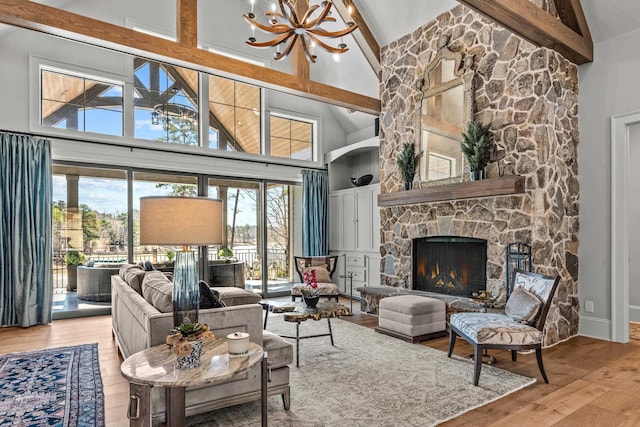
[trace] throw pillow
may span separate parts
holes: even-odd
[[[518,286],[514,290],[506,304],[505,309],[505,314],[513,320],[522,323],[531,325],[534,321],[543,303],[533,294],[527,291],[524,287]]]
[[[155,307],[159,311],[163,313],[173,312],[172,292],[173,284],[162,272],[155,270],[146,273],[142,282],[142,295],[146,301]]]
[[[119,272],[119,276],[132,288],[138,293],[142,296],[142,283],[145,273],[141,266],[132,264],[125,264],[120,267]]]
[[[332,282],[326,263],[320,266],[316,266],[306,267],[301,271],[305,272],[309,272],[315,269],[316,279],[317,283],[330,283]]]
[[[149,261],[147,260],[142,263],[143,270],[147,271],[151,271],[155,269],[154,268],[153,264]]]
[[[225,303],[219,299],[220,293],[215,290],[210,288],[207,282],[200,280],[199,283],[199,289],[200,293],[199,306],[200,309],[217,308],[226,307]]]

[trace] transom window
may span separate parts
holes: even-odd
[[[313,161],[313,152],[312,148],[313,142],[313,123],[309,122],[272,114],[270,118],[270,154],[275,157],[280,157]]]

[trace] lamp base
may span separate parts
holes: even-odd
[[[193,251],[177,251],[173,277],[173,311],[174,327],[184,324],[194,323],[198,323],[199,297],[199,291],[195,255]]]

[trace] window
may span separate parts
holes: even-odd
[[[123,84],[105,81],[74,74],[41,68],[40,82],[41,86],[41,109],[40,124],[48,127],[119,136],[123,136]]]
[[[445,156],[430,152],[428,161],[429,167],[428,176],[428,180],[436,180],[449,178],[454,176],[455,166],[455,159]]]
[[[313,145],[314,123],[272,114],[270,118],[270,155],[276,157],[281,157],[302,160],[313,161]]]
[[[260,88],[228,79],[209,75],[209,105],[210,115],[209,148],[257,154],[261,154]]]
[[[198,72],[184,68],[140,58],[134,58],[134,111],[135,127],[134,136],[137,138],[186,145],[199,146],[198,129]]]

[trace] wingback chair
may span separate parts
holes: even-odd
[[[543,366],[542,351],[543,331],[549,309],[560,278],[547,276],[519,270],[514,270],[514,290],[505,306],[505,314],[489,313],[457,313],[452,315],[450,319],[450,335],[448,357],[451,357],[456,341],[456,337],[460,336],[474,347],[474,362],[473,384],[478,385],[482,362],[482,356],[485,349],[504,349],[511,350],[512,360],[517,361],[517,351],[535,349],[538,365],[545,383],[549,382]]]
[[[294,256],[295,267],[302,283],[304,280],[303,276],[305,271],[316,270],[316,274],[320,297],[334,298],[338,303],[339,293],[339,289],[337,285],[332,282],[332,276],[336,268],[337,256]],[[298,297],[302,298],[301,290],[305,285],[304,283],[293,285],[291,290],[292,302]]]

